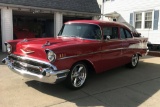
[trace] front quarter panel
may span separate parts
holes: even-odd
[[[98,63],[98,61],[100,61],[101,56],[100,52],[101,48],[101,41],[96,41],[98,42],[87,43],[83,43],[76,45],[67,46],[55,49],[54,52],[55,52],[57,56],[57,60],[53,63],[59,70],[68,69],[70,69],[73,65],[74,64],[77,62],[82,61],[87,61],[91,63],[89,64],[92,64],[94,68],[98,70],[98,68],[96,68]]]

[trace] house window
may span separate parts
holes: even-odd
[[[135,28],[141,28],[142,22],[142,13],[136,13],[135,16]]]
[[[145,15],[145,28],[152,28],[152,12],[146,12]]]
[[[134,13],[134,24],[136,29],[154,29],[154,27],[155,23],[153,22],[155,19],[158,20],[158,14],[157,16],[154,12],[154,18],[153,16],[153,12],[155,11],[142,11],[144,12],[140,12]],[[130,22],[132,25],[133,17],[132,19],[133,15],[130,15]]]

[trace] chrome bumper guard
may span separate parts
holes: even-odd
[[[36,61],[38,63],[44,63],[49,67],[47,68],[42,68],[41,66],[37,66],[33,65],[23,62],[11,59],[8,57],[13,55],[9,55],[9,56],[8,56],[2,60],[2,63],[4,63],[14,72],[25,77],[38,81],[42,82],[47,83],[53,84],[63,80],[67,77],[68,73],[71,70],[64,70],[58,71],[57,68],[49,63],[38,60],[33,59],[24,57],[16,56],[17,57],[24,59],[22,60],[28,59],[32,61]],[[17,63],[20,65],[18,67],[14,65]],[[14,54],[13,57],[14,56],[15,56]],[[32,72],[31,70],[32,68]],[[38,71],[40,72],[37,72]]]
[[[144,54],[142,51],[142,57],[145,56],[147,56],[149,52],[149,49],[144,49]]]
[[[144,56],[148,55],[149,49],[147,49],[145,54],[142,56]]]

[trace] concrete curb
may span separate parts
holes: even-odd
[[[150,51],[149,50],[148,55],[153,56],[160,57],[160,51]]]

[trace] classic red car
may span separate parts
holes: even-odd
[[[65,80],[66,85],[72,88],[76,89],[80,88],[85,84],[86,80],[88,74],[92,72],[100,73],[119,66],[126,65],[134,69],[137,65],[139,60],[139,56],[145,56],[148,52],[147,42],[148,38],[137,38],[133,37],[131,32],[126,26],[119,23],[114,22],[110,22],[90,20],[82,20],[80,21],[70,21],[65,23],[60,31],[58,36],[54,38],[39,38],[19,40],[15,40],[9,41],[5,43],[7,50],[9,54],[2,62],[7,64],[10,69],[19,74],[32,79],[43,82],[50,83],[56,83],[62,80]]]

